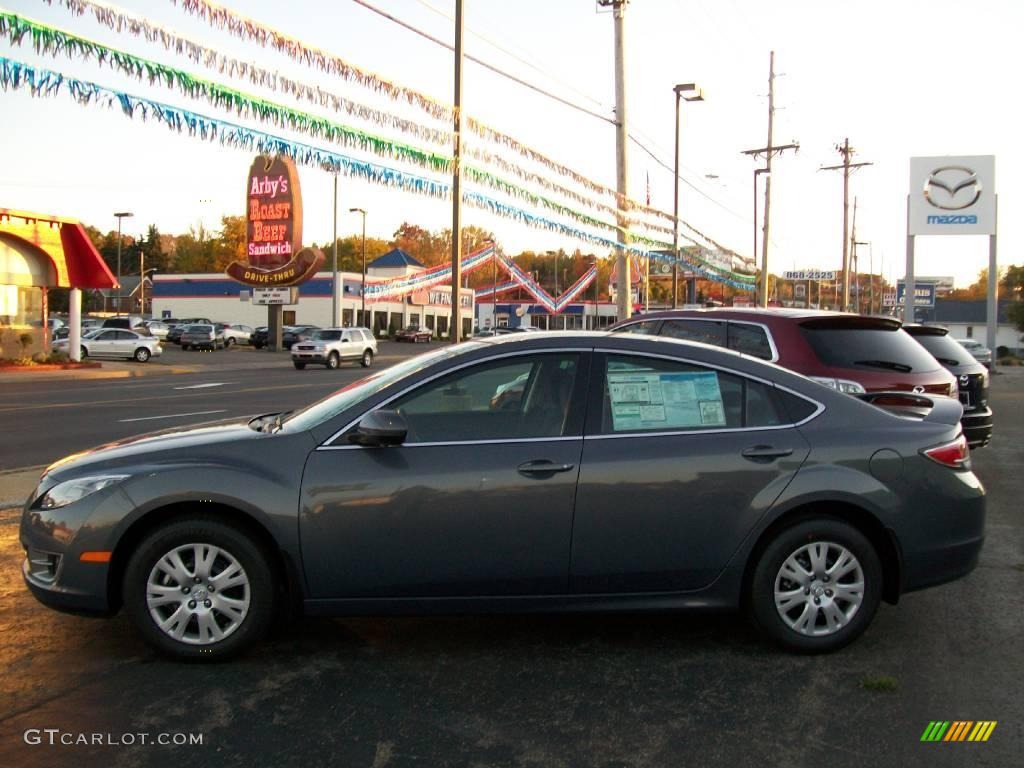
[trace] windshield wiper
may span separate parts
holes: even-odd
[[[903,372],[910,372],[913,370],[911,366],[891,361],[881,360],[858,360],[853,363],[859,365],[881,368]]]
[[[959,366],[960,364],[958,360],[947,358],[940,357],[936,357],[936,360],[940,363],[944,365],[955,366]]]

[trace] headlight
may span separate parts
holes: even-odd
[[[811,380],[840,392],[857,394],[866,392],[865,388],[858,382],[850,380],[827,377],[822,377],[810,376]]]
[[[128,475],[102,475],[85,477],[66,481],[58,484],[45,493],[38,502],[39,508],[48,510],[63,507],[122,480],[128,477]]]

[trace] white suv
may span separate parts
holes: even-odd
[[[369,367],[377,351],[377,344],[371,332],[366,328],[332,328],[314,330],[310,339],[295,343],[290,350],[294,367],[300,371],[308,364],[319,364],[331,369],[337,368],[343,360],[358,360],[363,367]]]

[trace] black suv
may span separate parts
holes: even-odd
[[[964,414],[961,422],[965,436],[971,448],[983,447],[990,442],[993,430],[993,415],[988,403],[990,374],[986,367],[981,364],[962,346],[948,335],[949,331],[945,327],[905,324],[902,328],[927,350],[932,356],[958,379],[959,397],[964,409]]]

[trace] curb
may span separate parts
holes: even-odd
[[[187,374],[202,372],[202,368],[182,366],[172,366],[170,367],[156,367],[144,369],[75,369],[52,371],[42,371],[30,374],[10,374],[0,373],[0,383],[48,380],[80,380],[99,379],[136,378],[150,376]]]

